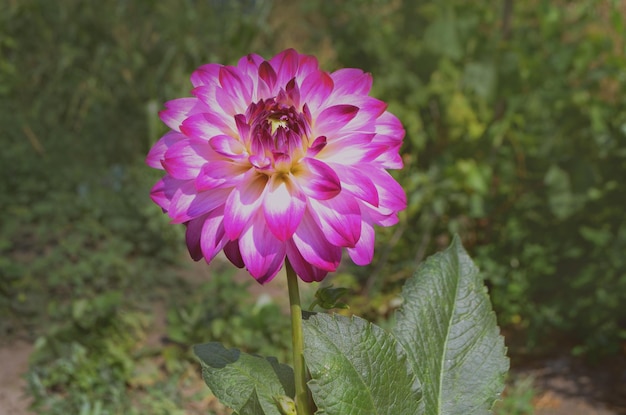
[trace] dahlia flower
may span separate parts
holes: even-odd
[[[320,70],[316,58],[288,49],[268,60],[253,54],[241,58],[236,66],[209,64],[200,67],[191,76],[193,97],[176,99],[166,103],[159,116],[171,130],[154,145],[147,157],[147,164],[167,173],[152,189],[151,197],[171,218],[173,223],[186,224],[186,242],[192,259],[210,261],[222,250],[232,263],[247,270],[261,284],[274,278],[287,258],[301,279],[308,282],[321,280],[340,265],[343,247],[357,265],[371,263],[374,247],[374,225],[390,226],[397,222],[397,212],[406,207],[405,192],[386,170],[402,168],[399,150],[405,132],[397,117],[386,111],[386,104],[368,95],[372,82],[371,76],[358,69],[343,69],[330,73]]]

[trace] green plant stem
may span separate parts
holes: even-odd
[[[290,263],[286,259],[286,271],[288,284],[292,329],[293,360],[294,368],[296,397],[295,398],[296,406],[298,415],[311,415],[312,413],[309,403],[309,398],[308,389],[306,383],[306,370],[304,361],[303,346],[302,313],[298,284],[298,278]]]

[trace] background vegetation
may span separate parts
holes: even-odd
[[[6,0],[0,3],[0,207],[0,336],[8,340],[24,335],[36,342],[28,384],[38,414],[196,413],[221,410],[206,398],[186,346],[218,338],[232,345],[285,358],[285,338],[272,333],[283,324],[280,307],[271,300],[256,302],[225,268],[206,281],[190,278],[179,228],[171,226],[146,195],[158,175],[142,163],[148,148],[166,130],[156,116],[164,101],[189,94],[189,74],[205,62],[233,63],[249,51],[271,56],[287,46],[317,55],[328,70],[346,66],[363,68],[374,75],[374,95],[388,102],[408,130],[403,151],[406,168],[396,174],[409,195],[409,206],[398,227],[379,231],[376,259],[370,268],[345,267],[334,283],[353,288],[352,311],[378,320],[390,317],[401,283],[426,256],[446,246],[452,233],[457,231],[485,274],[495,308],[515,357],[548,353],[571,353],[597,359],[624,353],[626,338],[626,183],[626,7],[623,2],[599,0],[504,2],[376,0],[290,2],[285,0],[85,1]],[[159,319],[154,303],[164,308],[163,338],[151,338]]]

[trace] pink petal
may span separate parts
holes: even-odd
[[[306,155],[308,157],[312,158],[316,156],[326,145],[327,144],[327,140],[326,136],[318,136],[313,142],[307,150]]]
[[[350,127],[355,129],[365,126],[369,126],[368,131],[374,130],[375,126],[375,120],[385,112],[387,105],[385,102],[369,96],[362,96],[357,98],[355,97],[349,99],[349,103],[359,107],[359,112],[350,125]]]
[[[213,160],[209,163],[205,164],[195,181],[196,189],[200,191],[229,187],[231,188],[239,185],[245,178],[245,174],[250,170],[250,166],[246,164],[234,162],[230,160]]]
[[[359,112],[359,108],[353,105],[341,104],[325,108],[318,116],[315,123],[315,130],[318,135],[332,136],[339,130],[346,126],[357,114]]]
[[[321,200],[329,199],[337,195],[341,190],[341,186],[340,179],[332,168],[322,161],[312,158],[305,158],[300,162],[304,165],[302,171],[297,171],[297,179],[299,184],[307,196]]]
[[[212,137],[209,142],[211,148],[219,154],[228,157],[236,158],[240,158],[245,153],[245,148],[240,141],[233,137],[229,135],[222,135],[224,134]]]
[[[379,155],[376,159],[384,168],[391,169],[401,169],[403,166],[403,162],[399,152],[405,133],[405,131],[397,117],[388,112],[386,112],[378,118],[376,126],[376,135],[373,140],[374,143],[379,143],[386,146],[387,150]]]
[[[379,202],[378,211],[383,214],[391,214],[405,209],[407,204],[406,195],[403,189],[393,177],[388,172],[381,168],[374,168],[369,172],[370,176],[377,189],[379,196]]]
[[[175,191],[170,203],[168,214],[172,219],[172,223],[183,223],[209,212],[214,209],[225,203],[229,194],[232,189],[219,189],[198,193],[193,181],[186,182]]]
[[[318,155],[317,159],[322,159],[327,163],[334,163],[344,165],[363,165],[373,160],[381,152],[380,147],[376,147],[377,152],[372,155],[372,148],[371,141],[374,137],[374,133],[356,133],[336,139],[328,140],[326,147]]]
[[[234,113],[243,113],[251,101],[251,94],[253,87],[252,80],[240,72],[237,68],[226,66],[220,69],[219,78],[222,89],[228,93],[233,103],[237,103],[236,106],[243,109],[243,111],[237,111]]]
[[[348,68],[344,68],[338,70],[331,74],[331,78],[333,79],[335,86],[333,93],[333,95],[355,94],[363,95],[367,95],[370,91],[372,84],[372,78],[370,74],[364,73],[361,69]]]
[[[243,268],[245,265],[242,258],[238,243],[238,240],[237,240],[227,242],[223,249],[226,256],[231,262],[234,265],[239,268]]]
[[[219,106],[222,111],[226,116],[233,117],[238,114],[245,113],[247,106],[247,102],[238,97],[234,95],[232,91],[227,90],[223,88],[217,88],[215,95],[216,100]]]
[[[268,62],[264,61],[264,62],[260,64],[258,72],[259,76],[264,82],[267,87],[268,92],[274,90],[276,83],[277,79],[277,75],[272,66]]]
[[[207,64],[200,66],[197,70],[193,72],[191,78],[191,82],[194,87],[197,87],[201,85],[212,84],[217,84],[219,81],[219,72],[222,65],[211,63],[213,64]]]
[[[299,57],[299,65],[296,77],[300,84],[307,77],[312,73],[319,71],[319,65],[318,60],[314,56],[308,55],[304,55],[300,54]]]
[[[354,247],[360,237],[361,229],[361,215],[359,206],[353,196],[343,192],[335,197],[327,200],[319,201],[312,199],[309,200],[311,214],[327,240],[334,245],[344,247]]]
[[[361,224],[361,235],[356,245],[352,248],[347,248],[347,252],[352,260],[356,265],[363,266],[372,262],[374,251],[375,233],[372,225],[364,220]]]
[[[259,283],[263,284],[271,280],[278,272],[281,269],[284,262],[286,252],[285,244],[274,237],[272,233],[268,232],[261,212],[257,213],[245,230],[241,234],[239,241],[239,247],[243,261],[247,269],[250,273]]]
[[[173,130],[180,132],[180,127],[184,120],[191,114],[192,110],[198,101],[196,98],[180,98],[178,99],[172,100],[165,103],[165,109],[159,112],[159,116],[166,125]]]
[[[200,241],[202,233],[202,229],[206,216],[203,215],[186,223],[186,244],[188,248],[190,255],[194,261],[199,261],[203,256],[202,250],[200,245]]]
[[[374,206],[378,206],[379,202],[378,192],[376,187],[368,175],[368,171],[355,166],[348,166],[336,163],[327,163],[337,174],[341,179],[342,190],[352,194],[353,196],[366,202]]]
[[[257,70],[261,64],[265,61],[264,58],[257,54],[249,54],[239,59],[237,64],[237,68],[244,73],[248,74],[250,76],[256,76]]]
[[[266,98],[270,96],[270,91],[267,86],[259,77],[259,67],[265,60],[260,56],[256,54],[249,54],[240,59],[237,65],[237,69],[241,72],[242,75],[250,80],[250,84],[251,101],[256,102],[261,98]]]
[[[267,191],[264,196],[263,203],[263,209],[265,220],[269,229],[278,240],[285,241],[291,237],[299,225],[305,210],[306,204],[306,199],[303,193],[301,193],[291,181],[282,179],[274,175],[268,184]]]
[[[378,209],[366,204],[361,204],[361,211],[364,217],[367,216],[370,222],[376,225],[388,227],[397,224],[399,220],[397,212],[385,213],[381,213]]]
[[[377,136],[384,137],[388,145],[396,145],[401,143],[405,133],[405,131],[399,119],[394,115],[386,111],[376,120],[376,130]]]
[[[272,58],[269,62],[276,72],[277,77],[276,84],[277,86],[286,85],[291,79],[295,77],[299,62],[299,54],[293,49],[287,49]],[[276,90],[271,92],[277,92]]]
[[[230,116],[220,106],[217,100],[216,93],[217,90],[220,89],[219,85],[219,81],[211,83],[200,85],[194,88],[191,92],[197,99],[200,102],[205,106],[207,110],[202,112],[210,112],[218,114],[222,117]]]
[[[306,102],[313,114],[317,114],[320,107],[328,98],[332,91],[334,86],[332,79],[328,73],[321,71],[317,71],[308,75],[301,84],[300,90],[300,94],[302,102]]]
[[[376,119],[382,115],[386,111],[387,106],[384,102],[369,96],[363,95],[343,95],[339,96],[333,95],[327,100],[326,105],[331,106],[343,104],[353,105],[359,108],[359,111],[355,117],[345,126],[343,130],[366,132],[375,132],[375,127]]]
[[[326,239],[323,233],[312,217],[310,213],[305,212],[299,227],[294,234],[292,239],[296,247],[304,259],[312,265],[327,271],[335,271],[340,263],[341,257],[341,248],[330,243]]]
[[[226,234],[230,240],[238,239],[241,233],[258,210],[260,206],[267,181],[267,176],[258,174],[252,171],[247,178],[237,187],[232,192],[226,201],[224,225]]]
[[[159,180],[152,188],[150,194],[151,199],[166,212],[169,208],[171,199],[176,187],[168,186],[168,180],[172,178],[166,175],[163,179]]]
[[[213,137],[219,135],[235,135],[235,124],[234,120],[225,120],[222,116],[211,113],[194,114],[186,119],[181,126],[181,131],[187,136],[208,141]]]
[[[288,259],[297,275],[305,282],[322,281],[328,273],[328,271],[312,266],[311,264],[304,259],[292,240],[287,241],[287,246],[286,250]]]
[[[207,262],[211,261],[215,257],[228,241],[225,235],[223,222],[224,218],[224,210],[222,206],[210,212],[204,220],[201,231],[200,244],[201,251]]]
[[[204,157],[211,149],[206,141],[185,139],[177,142],[168,149],[163,160],[163,166],[168,173],[174,178],[182,180],[191,180],[196,178],[200,172],[203,165],[207,163],[207,159]]]
[[[174,144],[187,137],[176,131],[169,131],[156,142],[150,150],[146,158],[146,164],[153,168],[159,169],[163,169],[162,162],[164,158],[165,152]]]

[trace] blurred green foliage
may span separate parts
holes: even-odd
[[[425,256],[447,245],[450,232],[459,232],[486,275],[501,325],[525,333],[525,345],[535,351],[572,345],[574,353],[615,354],[626,339],[626,224],[624,220],[626,163],[626,36],[623,23],[626,15],[624,2],[585,0],[570,2],[543,1],[490,3],[455,0],[428,2],[370,0],[358,2],[324,1],[309,3],[307,10],[313,42],[327,41],[333,46],[335,65],[360,67],[374,74],[374,94],[390,103],[390,108],[404,123],[408,133],[403,151],[406,169],[396,174],[406,190],[410,203],[399,227],[380,231],[378,254],[371,267],[351,270],[372,298],[396,291],[398,285]]]
[[[379,230],[374,265],[365,268],[347,267],[336,280],[362,294],[349,301],[351,311],[374,318],[390,317],[402,282],[428,254],[448,246],[450,233],[458,232],[487,277],[498,318],[506,333],[520,334],[525,350],[544,351],[555,347],[592,356],[616,353],[626,339],[626,195],[626,43],[624,2],[615,0],[491,2],[386,0],[314,0],[305,2],[249,0],[80,1],[8,0],[0,2],[0,206],[3,210],[0,237],[0,335],[25,332],[39,338],[29,379],[40,413],[133,413],[137,401],[147,413],[178,413],[184,399],[176,393],[188,355],[180,345],[220,337],[235,347],[257,343],[259,353],[284,354],[280,311],[274,303],[251,305],[241,287],[226,277],[186,292],[169,271],[184,254],[180,227],[171,226],[147,196],[159,174],[144,166],[143,159],[151,144],[166,130],[156,115],[164,101],[189,94],[192,69],[206,62],[232,63],[250,51],[269,57],[287,46],[318,55],[324,68],[359,67],[374,74],[374,95],[388,102],[390,110],[401,118],[407,131],[403,153],[406,169],[394,173],[407,191],[409,206],[397,227]],[[146,374],[137,343],[147,331],[145,305],[148,298],[164,298],[168,306],[166,336],[174,343],[152,356],[165,362],[167,377],[155,373]],[[125,397],[128,388],[145,394],[130,403]]]

